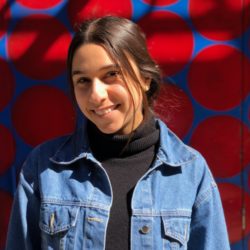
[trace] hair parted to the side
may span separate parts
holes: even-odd
[[[111,16],[103,16],[105,17],[87,20],[76,26],[76,31],[72,40],[68,52],[67,67],[70,86],[74,98],[74,93],[72,79],[72,63],[75,51],[82,45],[89,43],[100,45],[105,49],[112,59],[120,68],[124,78],[126,75],[133,79],[137,89],[142,91],[143,97],[143,108],[144,114],[148,114],[150,107],[153,107],[153,102],[157,97],[159,91],[161,80],[161,74],[158,66],[150,56],[147,48],[145,36],[137,24],[123,17]],[[150,79],[150,84],[149,89],[145,92],[128,59],[129,57],[133,60],[138,68],[141,75],[144,79]],[[132,97],[132,95],[128,86],[128,90]]]

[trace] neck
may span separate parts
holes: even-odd
[[[120,158],[125,157],[129,155],[135,154],[146,149],[147,147],[152,146],[152,143],[156,143],[158,141],[159,133],[155,125],[155,121],[153,115],[145,117],[139,126],[130,134],[123,135],[117,134],[105,134],[100,131],[93,123],[89,122],[88,125],[88,130],[90,145],[91,149],[98,160],[108,159],[109,158]]]

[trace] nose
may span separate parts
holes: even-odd
[[[92,83],[89,98],[89,102],[93,104],[98,104],[103,102],[107,97],[107,91],[106,87],[107,87],[105,83],[104,83],[98,79],[94,79]]]

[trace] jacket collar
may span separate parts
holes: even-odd
[[[164,163],[171,166],[175,167],[176,166],[180,166],[194,160],[197,156],[197,151],[196,151],[182,142],[161,120],[157,119],[157,125],[159,126],[160,132],[160,139],[159,148],[157,154],[158,159]]]
[[[89,145],[89,141],[87,133],[87,121],[85,120],[84,119],[80,126],[78,126],[72,135],[68,136],[65,140],[58,148],[58,149],[55,154],[51,157],[50,156],[50,161],[57,164],[66,165],[73,163],[83,158],[87,158],[90,153],[91,155],[91,151]]]
[[[167,127],[160,119],[156,119],[157,125],[160,131],[160,139],[159,148],[157,153],[157,157],[161,162],[174,167],[182,165],[189,162],[193,160],[197,157],[197,152],[185,144],[170,130]],[[91,159],[95,161],[93,155],[89,146],[89,141],[87,133],[87,123],[85,120],[80,127],[60,145],[56,153],[49,159],[54,163],[62,165],[67,165],[75,162],[83,158]]]

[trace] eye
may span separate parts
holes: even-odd
[[[76,79],[75,83],[76,81],[76,84],[86,84],[91,82],[92,81],[88,78],[84,77],[78,77],[80,78]]]
[[[106,78],[111,78],[111,79],[119,77],[120,73],[119,71],[115,70],[113,71],[111,71],[107,72],[107,73],[105,77]]]

